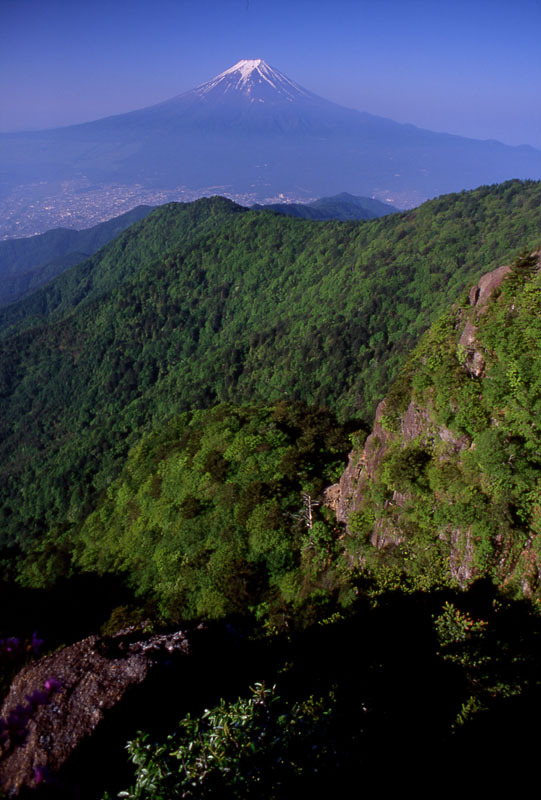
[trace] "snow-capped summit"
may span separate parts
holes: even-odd
[[[262,59],[244,59],[195,89],[193,93],[200,97],[211,96],[214,101],[220,97],[240,95],[252,103],[277,102],[312,99],[313,95],[279,71],[269,65]]]
[[[358,113],[340,107],[308,91],[262,59],[242,59],[229,68],[193,89],[156,105],[130,113],[128,117],[131,125],[140,124],[170,130],[173,126],[183,131],[197,131],[205,137],[223,134],[225,130],[230,137],[234,131],[243,136],[252,136],[299,133],[308,130],[314,135],[325,135],[328,131],[328,114],[334,115],[339,114],[340,120],[333,122],[333,127],[342,127],[344,114],[348,116]]]

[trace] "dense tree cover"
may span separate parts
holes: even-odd
[[[185,414],[144,438],[131,452],[119,478],[111,484],[97,510],[88,517],[78,535],[78,563],[88,570],[126,572],[137,593],[157,599],[162,615],[169,619],[222,617],[228,613],[244,614],[253,609],[257,616],[283,616],[288,608],[317,602],[323,585],[329,594],[340,585],[339,569],[330,563],[337,554],[337,527],[327,509],[307,506],[320,500],[324,476],[340,475],[350,441],[331,413],[281,402],[268,407],[222,405],[210,410]]]
[[[0,275],[2,279],[0,286],[0,306],[14,302],[49,281],[71,266],[81,263],[124,230],[149,214],[152,207],[141,205],[120,216],[81,231],[64,228],[54,229],[43,234],[26,238],[5,240],[0,242]]]
[[[218,197],[211,200],[203,199],[193,203],[167,204],[151,214],[149,218],[133,225],[93,257],[59,277],[49,285],[37,291],[29,297],[0,311],[0,329],[10,335],[12,327],[24,320],[23,329],[61,319],[63,315],[71,314],[82,304],[88,304],[115,290],[120,284],[133,278],[141,267],[155,263],[183,245],[194,246],[203,233],[227,223],[231,216],[247,210],[223,198]]]
[[[480,273],[513,255],[525,241],[537,242],[539,236],[541,184],[515,181],[436,199],[411,212],[362,223],[318,223],[288,219],[264,212],[248,211],[220,198],[162,207],[123,234],[96,256],[0,314],[4,335],[0,365],[3,541],[23,549],[47,532],[61,533],[85,516],[118,473],[130,446],[147,430],[179,412],[220,402],[263,402],[283,397],[334,407],[343,418],[371,412],[407,351],[435,315]],[[62,569],[60,556],[52,573]]]
[[[461,563],[472,574],[484,574],[515,588],[516,592],[540,593],[538,566],[541,553],[539,498],[541,487],[541,277],[537,256],[526,252],[515,261],[513,268],[485,307],[470,307],[467,299],[434,324],[410,357],[401,377],[389,394],[382,423],[395,434],[377,474],[367,488],[362,509],[352,516],[351,527],[359,535],[352,548],[359,548],[370,561],[376,554],[367,542],[375,523],[399,537],[400,545],[387,548],[375,560],[384,561],[417,580],[436,582],[450,579],[449,558],[455,562],[455,573]],[[399,434],[402,415],[411,400],[424,416],[423,430],[417,438],[406,440]],[[459,342],[466,325],[473,326],[474,338],[470,346]],[[395,491],[405,500],[393,503]]]

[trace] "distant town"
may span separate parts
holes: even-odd
[[[113,184],[107,185],[96,185],[82,179],[59,182],[42,182],[18,186],[0,199],[0,240],[33,236],[55,228],[85,229],[124,213],[139,205],[159,205],[169,202],[190,202],[202,196],[223,195],[242,205],[251,205],[255,203],[305,202],[316,199],[312,197],[276,195],[262,198],[260,190],[253,193],[240,194],[231,192],[227,186],[209,186],[193,191],[181,185],[171,189],[148,189],[139,184],[127,186]]]

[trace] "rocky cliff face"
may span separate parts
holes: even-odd
[[[160,662],[174,654],[187,655],[191,651],[187,636],[181,632],[145,637],[135,631],[125,631],[111,637],[92,636],[41,659],[23,669],[15,679],[1,710],[0,733],[0,786],[8,795],[18,794],[23,787],[33,788],[48,781],[49,777],[58,771],[82,741],[92,733],[110,709],[118,705],[128,690],[144,682],[153,668]]]
[[[536,331],[541,314],[540,257],[538,252],[512,267],[506,265],[484,275],[469,293],[468,302],[454,308],[447,317],[431,329],[412,356],[401,378],[377,408],[373,429],[361,451],[353,451],[339,483],[327,489],[327,501],[346,528],[356,558],[367,565],[389,563],[418,579],[457,584],[463,587],[480,575],[491,575],[499,584],[513,583],[521,594],[536,595],[541,579],[541,549],[537,536],[540,512],[535,497],[540,485],[541,463],[534,451],[541,433],[535,413],[537,391],[535,373],[541,373],[541,360]]]

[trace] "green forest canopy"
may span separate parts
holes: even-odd
[[[513,257],[526,243],[533,248],[541,237],[541,183],[516,181],[438,198],[413,211],[363,223],[321,223],[283,218],[267,212],[249,211],[221,198],[166,205],[128,230],[91,259],[0,314],[0,326],[4,332],[0,357],[3,547],[14,545],[24,552],[40,541],[42,549],[69,530],[75,538],[77,527],[121,470],[128,452],[147,430],[182,412],[210,407],[218,402],[267,404],[280,398],[333,407],[341,419],[371,415],[406,354],[432,320],[481,273]]]

